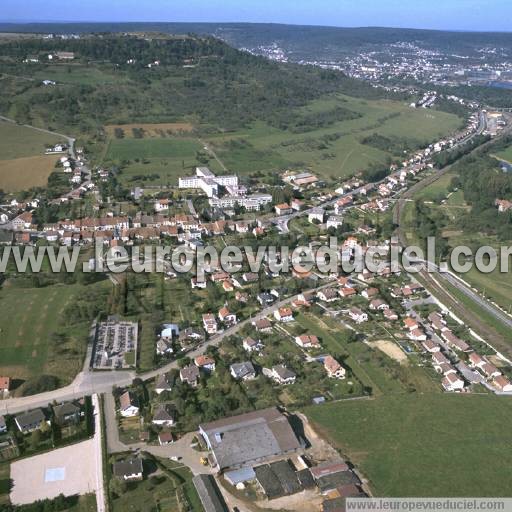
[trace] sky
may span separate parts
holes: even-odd
[[[23,22],[46,21],[157,21],[182,22],[262,22],[349,27],[360,26],[379,26],[442,29],[451,30],[511,31],[512,1],[507,0],[216,0],[77,0],[71,3],[60,0],[0,0],[0,21],[19,21]]]

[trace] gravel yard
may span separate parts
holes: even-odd
[[[13,481],[13,486],[10,496],[11,502],[15,505],[28,504],[40,499],[53,498],[62,493],[67,496],[96,492],[97,481],[95,473],[97,469],[97,463],[94,444],[94,439],[86,441],[39,455],[14,462],[11,466],[11,477]]]

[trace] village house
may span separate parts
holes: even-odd
[[[423,349],[424,348],[427,352],[432,353],[440,352],[441,348],[440,345],[431,340],[426,340],[422,342]]]
[[[236,314],[230,312],[228,308],[225,306],[219,310],[218,316],[221,321],[228,325],[232,325],[237,323],[237,318]]]
[[[505,376],[501,375],[498,376],[494,378],[493,383],[499,391],[504,392],[512,392],[512,383]]]
[[[252,323],[256,330],[262,332],[271,332],[272,330],[272,325],[270,321],[266,318],[262,318],[254,321]]]
[[[120,479],[127,481],[137,481],[143,479],[143,466],[142,459],[138,458],[128,460],[115,462],[113,465],[113,472],[114,476]]]
[[[175,425],[176,417],[176,411],[168,404],[163,404],[158,406],[153,415],[152,424],[163,427],[171,427]]]
[[[471,350],[471,347],[464,341],[459,338],[453,334],[451,330],[447,329],[442,332],[441,335],[442,337],[450,347],[458,351],[467,352]]]
[[[323,223],[325,218],[325,210],[322,208],[317,207],[311,209],[308,214],[308,221],[311,223],[315,222],[319,223]]]
[[[215,369],[215,360],[211,357],[207,355],[200,355],[196,357],[195,356],[194,363],[198,368],[203,370],[207,372],[213,372]]]
[[[168,199],[159,199],[155,201],[154,206],[155,211],[158,213],[169,210],[169,207],[171,203],[172,202]]]
[[[79,424],[82,413],[80,406],[72,402],[65,402],[61,404],[53,406],[54,417],[56,424],[62,426],[68,425]]]
[[[415,328],[417,329],[411,329],[408,334],[408,338],[414,341],[426,341],[427,337],[424,331],[420,328]]]
[[[47,421],[45,415],[42,410],[38,408],[28,412],[20,414],[15,417],[15,422],[17,426],[21,433],[26,434],[30,433],[41,428],[42,423],[45,422],[49,425],[51,422]]]
[[[155,384],[155,392],[159,395],[164,392],[167,391],[171,392],[174,381],[169,373],[165,373],[167,374],[162,374],[157,377]]]
[[[11,383],[11,379],[8,377],[0,377],[0,398],[6,398],[9,396]]]
[[[157,355],[162,356],[171,354],[174,352],[172,344],[172,341],[171,341],[167,339],[159,338],[156,343],[156,351]]]
[[[252,363],[248,361],[249,362],[235,363],[230,366],[230,372],[233,378],[237,380],[247,381],[256,378],[256,371]]]
[[[119,399],[120,407],[120,412],[121,416],[126,417],[131,417],[138,416],[139,412],[139,404],[136,396],[130,391],[127,391],[121,395]]]
[[[438,373],[442,373],[443,367],[442,365],[450,365],[450,362],[442,352],[438,351],[433,353],[432,354],[432,363],[434,368]]]
[[[371,287],[364,290],[361,293],[362,296],[367,299],[370,300],[374,298],[379,294],[379,290],[376,288]]]
[[[255,352],[260,352],[264,347],[263,343],[259,340],[255,340],[251,337],[247,337],[243,339],[242,345],[244,350],[250,353]]]
[[[377,311],[383,311],[387,309],[389,309],[389,305],[384,302],[383,300],[379,299],[375,299],[370,302],[369,308],[372,310]]]
[[[494,204],[498,207],[498,211],[501,212],[506,212],[512,209],[512,201],[507,200],[503,199],[496,199]]]
[[[349,315],[351,319],[357,323],[362,323],[368,321],[368,315],[360,309],[356,307],[354,307],[349,310]]]
[[[339,298],[338,291],[337,289],[333,288],[325,288],[325,289],[318,291],[317,295],[318,299],[324,302],[330,303],[335,301]]]
[[[330,215],[327,219],[326,225],[327,229],[332,228],[336,229],[342,226],[343,224],[343,217],[340,215]]]
[[[193,388],[197,387],[198,382],[200,375],[199,370],[196,365],[190,364],[180,370],[180,378],[181,382],[189,384]]]
[[[480,368],[485,374],[488,378],[495,378],[501,375],[501,372],[493,365],[488,362],[485,362]]]
[[[299,346],[303,348],[320,348],[320,342],[317,336],[313,335],[301,335],[295,337],[295,343]]]
[[[207,314],[203,314],[202,317],[203,322],[203,326],[205,330],[208,334],[216,334],[217,332],[218,326],[217,328],[217,323],[213,314],[209,313]]]
[[[164,446],[170,444],[174,442],[174,436],[171,432],[165,431],[163,431],[159,433],[158,438],[159,444],[160,446]]]
[[[405,327],[410,331],[414,330],[419,328],[419,323],[414,319],[410,317],[406,317],[403,322]]]
[[[347,298],[352,296],[357,295],[357,291],[353,288],[349,287],[343,287],[338,290],[338,294],[343,298]]]
[[[296,374],[285,366],[283,365],[278,365],[273,367],[269,375],[276,383],[283,385],[287,385],[295,383],[296,379]]]
[[[222,287],[225,292],[230,292],[234,291],[234,286],[231,281],[227,280],[226,280],[222,282]]]
[[[447,391],[462,391],[464,388],[464,381],[455,373],[450,373],[445,375],[442,380],[442,384],[443,388]]]
[[[288,307],[283,307],[274,311],[274,318],[280,322],[286,323],[287,322],[293,321],[293,314],[292,310]]]
[[[290,205],[286,203],[282,203],[275,206],[275,211],[278,216],[285,215],[292,213],[293,211]]]
[[[394,310],[390,309],[384,309],[383,314],[386,319],[390,321],[395,321],[399,319],[398,315]]]
[[[194,289],[198,288],[199,289],[205,289],[207,286],[207,284],[205,280],[198,281],[196,276],[195,278],[195,276],[191,278],[191,288]]]
[[[329,378],[344,379],[346,376],[346,371],[340,363],[330,355],[327,355],[323,361],[324,367],[327,373]]]

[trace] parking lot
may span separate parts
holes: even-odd
[[[27,504],[47,498],[53,498],[62,493],[67,496],[96,492],[97,480],[96,476],[97,466],[96,453],[93,438],[86,441],[39,455],[14,462],[11,466],[11,475],[13,486],[10,495],[11,502],[15,505]]]
[[[128,368],[136,364],[135,356],[137,351],[138,331],[138,326],[136,322],[119,321],[116,317],[109,317],[108,321],[99,323],[97,327],[93,359],[92,364],[94,368],[101,369],[119,369]],[[130,360],[129,354],[132,354],[132,360]]]

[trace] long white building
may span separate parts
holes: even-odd
[[[234,175],[217,176],[210,171],[207,167],[196,167],[196,176],[182,177],[179,178],[179,189],[201,189],[210,198],[218,197],[219,186],[230,187],[236,190],[238,186],[238,177]]]

